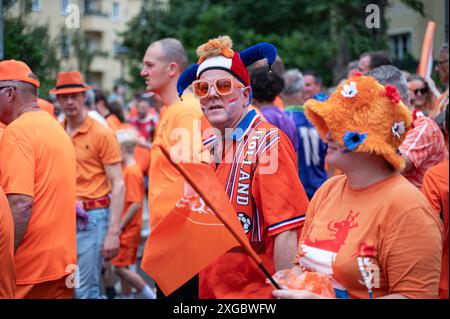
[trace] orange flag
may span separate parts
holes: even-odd
[[[212,262],[232,248],[241,245],[241,240],[248,243],[236,213],[227,196],[222,185],[208,165],[199,163],[179,163],[173,164],[185,176],[189,183],[182,178],[176,180],[170,190],[160,195],[158,199],[158,205],[162,205],[162,209],[171,210],[152,230],[146,244],[149,252],[143,256],[141,267],[158,285],[165,295],[170,294]]]

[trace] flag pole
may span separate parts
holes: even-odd
[[[217,213],[219,210],[215,203],[210,202],[206,195],[202,190],[197,188],[194,182],[184,168],[180,166],[175,164],[172,160],[169,152],[166,148],[160,145],[153,145],[160,148],[165,156],[173,167],[179,171],[187,181],[203,199],[205,202],[212,210],[219,219],[245,249],[253,260],[276,289],[281,289],[277,282],[273,278],[266,268],[264,266],[261,259],[255,252],[247,241],[242,240],[241,236],[237,233],[235,229],[229,225],[221,215],[222,214]]]
[[[420,60],[418,68],[417,73],[424,78],[431,77],[433,56],[432,57],[433,48],[433,44],[434,36],[436,25],[434,21],[429,21],[427,25],[426,31],[424,37]]]

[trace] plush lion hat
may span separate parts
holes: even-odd
[[[328,130],[332,138],[350,151],[380,154],[398,171],[403,170],[405,163],[398,150],[411,126],[412,120],[411,114],[407,107],[401,102],[396,88],[392,85],[381,86],[373,77],[357,74],[338,87],[327,101],[308,100],[305,105],[305,114],[316,128],[324,140]]]
[[[239,53],[231,49],[233,45],[230,36],[219,36],[198,47],[196,53],[199,58],[198,63],[191,66],[180,75],[177,85],[177,90],[180,97],[188,86],[192,84],[192,82],[200,77],[202,73],[208,70],[215,69],[223,70],[228,72],[232,75],[245,86],[250,86],[250,78],[247,67],[257,61],[266,58],[270,67],[275,61],[277,54],[277,50],[272,44],[264,42],[253,46]]]

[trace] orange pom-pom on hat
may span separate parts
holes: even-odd
[[[337,88],[327,101],[308,100],[305,104],[305,114],[316,128],[324,141],[327,131],[337,143],[351,151],[371,153],[383,156],[396,170],[401,171],[404,167],[404,161],[398,150],[411,126],[412,120],[411,114],[407,107],[401,102],[396,88],[388,85],[385,87],[378,83],[372,76],[353,76]]]

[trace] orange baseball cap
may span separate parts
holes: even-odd
[[[56,87],[48,92],[51,94],[56,94],[54,95],[63,94],[67,94],[84,92],[92,88],[91,86],[85,85],[82,76],[80,72],[76,71],[70,72],[60,72],[57,77]]]
[[[27,64],[21,61],[13,60],[5,60],[0,62],[0,81],[17,81],[26,82],[32,84],[37,87],[39,87],[40,83],[37,77],[31,70]]]

